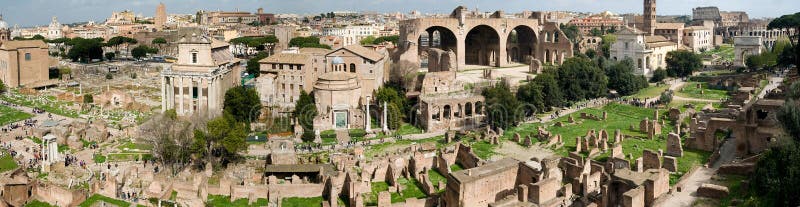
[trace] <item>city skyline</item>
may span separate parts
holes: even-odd
[[[477,7],[482,11],[503,10],[510,13],[526,10],[535,11],[561,11],[594,12],[610,11],[616,13],[641,13],[641,6],[637,0],[575,0],[541,1],[509,0],[501,4],[485,0],[445,0],[432,2],[428,0],[390,0],[368,1],[361,0],[325,1],[300,0],[288,2],[272,0],[226,0],[214,1],[192,0],[154,0],[132,1],[70,0],[62,1],[35,0],[31,1],[23,1],[3,2],[0,11],[5,21],[12,25],[23,27],[46,25],[52,16],[57,16],[62,23],[85,22],[89,21],[102,22],[115,11],[130,10],[137,14],[152,17],[159,2],[165,3],[169,14],[190,14],[200,10],[246,11],[253,12],[259,7],[263,7],[267,13],[285,14],[289,13],[300,14],[313,14],[334,11],[358,11],[399,12],[406,13],[415,10],[425,13],[448,13],[458,5],[464,5],[471,9]],[[791,0],[770,0],[758,4],[745,0],[726,1],[722,0],[674,0],[659,5],[659,15],[691,15],[691,8],[706,6],[717,6],[722,11],[746,11],[752,18],[777,17],[781,14],[794,13]],[[74,8],[68,10],[62,8]]]

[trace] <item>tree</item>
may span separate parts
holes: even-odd
[[[83,99],[83,103],[88,104],[90,104],[94,102],[93,97],[93,95],[89,94],[84,94]]]
[[[387,114],[388,118],[387,123],[390,129],[395,130],[400,128],[401,121],[404,117],[404,112],[407,106],[405,97],[401,93],[398,89],[391,87],[381,86],[375,93],[375,99],[378,104],[380,109],[382,109],[383,103],[387,103]]]
[[[0,80],[0,94],[4,93],[6,89],[6,85],[4,84],[2,80]]]
[[[672,77],[686,77],[690,75],[695,71],[702,67],[702,61],[701,57],[693,52],[684,50],[679,50],[675,51],[668,52],[666,57],[667,69],[668,75]]]
[[[69,76],[67,77],[71,78],[71,68],[67,66],[63,66],[65,67],[61,67],[57,70],[59,71],[59,76],[60,78],[64,78],[65,76]]]
[[[604,97],[607,93],[607,88],[608,80],[603,70],[596,65],[592,60],[582,57],[574,57],[568,59],[559,67],[558,71],[559,83],[566,99],[570,101],[579,101],[592,98]]]
[[[136,47],[131,51],[131,54],[135,60],[136,58],[137,60],[147,56],[147,54],[154,54],[158,53],[158,49],[149,47],[144,45],[140,45]]]
[[[108,40],[109,41],[105,44],[107,45],[115,48],[116,53],[119,53],[119,46],[124,44],[128,49],[131,44],[135,44],[139,42],[135,39],[131,38],[122,36],[115,36]]]
[[[610,34],[606,34],[608,35],[603,35],[601,38],[602,42],[601,46],[601,50],[605,58],[610,58],[610,48],[617,40],[617,39],[616,35]]]
[[[560,24],[560,28],[564,34],[570,41],[574,43],[578,42],[577,39],[581,35],[579,30],[576,25],[572,25]]]
[[[592,28],[590,31],[590,35],[593,36],[598,37],[603,36],[603,31],[599,30],[601,29],[596,28]]]
[[[246,68],[246,72],[251,75],[252,75],[256,78],[260,76],[260,65],[259,61],[269,56],[268,55],[267,53],[262,51],[262,52],[257,53],[256,56],[248,60]]]
[[[167,40],[164,38],[159,37],[152,40],[151,43],[152,45],[156,45],[160,51],[162,49],[163,45],[168,44]]]
[[[194,160],[200,164],[207,158],[208,146],[209,148],[208,143],[207,141],[205,132],[202,131],[198,129],[195,129],[193,134],[194,134],[192,145],[191,144],[190,150],[193,160]]]
[[[376,38],[372,43],[373,44],[377,44],[375,45],[381,44],[385,42],[390,42],[394,44],[395,45],[397,45],[399,41],[399,36],[397,35],[394,35],[390,36],[384,36]]]
[[[797,58],[800,53],[800,46],[798,46],[798,41],[799,41],[797,37],[800,37],[800,12],[797,13],[785,15],[773,20],[768,24],[767,29],[769,30],[778,29],[792,31],[794,34],[789,35],[791,38],[790,42],[795,52],[794,65],[796,66],[800,66],[800,58]]]
[[[41,35],[37,34],[38,35],[34,35],[31,39],[32,40],[45,40],[45,37]]]
[[[544,111],[549,111],[553,107],[559,107],[563,105],[563,94],[557,79],[559,74],[554,70],[546,70],[544,73],[539,75],[534,78],[533,83],[540,87],[543,95],[543,103],[545,108],[541,109]]]
[[[82,62],[87,63],[94,59],[102,59],[103,57],[102,41],[97,39],[91,39],[75,38],[70,41],[66,44],[72,46],[66,55],[74,62]]]
[[[168,113],[164,113],[155,115],[139,127],[140,138],[145,142],[152,145],[151,153],[156,161],[172,169],[173,174],[178,172],[189,160],[190,156],[189,148],[193,142],[194,130],[200,126],[194,121],[190,122],[173,117]]]
[[[368,45],[373,44],[373,42],[377,39],[373,36],[368,36],[366,37],[361,40],[360,39],[360,44],[363,45]]]
[[[315,135],[313,129],[313,120],[318,114],[314,98],[309,94],[303,90],[301,90],[300,95],[297,101],[293,115],[297,120],[304,130],[301,139],[305,142],[311,142],[315,140]]]
[[[544,95],[542,91],[542,86],[539,85],[532,82],[533,83],[524,84],[519,87],[516,94],[519,101],[523,103],[527,107],[523,107],[527,110],[525,116],[529,116],[538,112],[541,112],[545,110],[544,99]]]
[[[320,48],[331,49],[331,47],[327,45],[324,45],[319,43],[319,38],[317,37],[312,36],[308,37],[296,37],[291,39],[289,44],[291,47],[312,48]]]
[[[661,81],[667,77],[668,76],[667,71],[661,68],[657,68],[653,73],[653,76],[651,77],[650,82],[654,82],[653,83]]]
[[[105,56],[106,60],[113,60],[115,58],[116,54],[112,52],[109,52],[105,53]]]
[[[235,121],[247,123],[257,120],[260,114],[262,106],[258,94],[256,90],[251,88],[246,88],[243,86],[238,86],[227,90],[225,94],[224,105],[224,112],[232,115]]]
[[[634,94],[639,91],[639,90],[648,86],[647,79],[643,76],[634,74],[634,70],[633,61],[629,58],[624,59],[624,60],[614,63],[606,69],[606,75],[608,78],[608,88],[614,89],[621,95],[625,96]]]
[[[518,124],[521,118],[521,111],[520,104],[516,96],[512,93],[508,82],[504,79],[495,85],[484,90],[483,95],[485,99],[487,116],[489,125],[495,128],[507,129]]]

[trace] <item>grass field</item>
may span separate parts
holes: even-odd
[[[208,198],[206,202],[206,206],[213,207],[255,207],[268,206],[268,200],[263,198],[257,199],[252,205],[248,205],[248,200],[244,198],[236,199],[238,200],[230,201],[230,196],[214,195],[208,195]]]
[[[707,83],[703,82],[687,82],[682,88],[677,91],[675,95],[683,97],[713,100],[718,100],[728,98],[730,97],[727,90],[710,89]],[[697,84],[701,84],[701,88],[696,87]]]
[[[52,205],[48,203],[37,200],[32,200],[32,201],[26,204],[25,203],[25,207],[57,207],[56,205]]]
[[[735,51],[733,46],[729,44],[724,44],[717,48],[704,52],[700,55],[707,56],[711,57],[710,56],[715,54],[720,56],[724,60],[732,62],[734,60],[735,56]]]
[[[658,97],[662,94],[661,93],[668,89],[669,89],[669,85],[663,84],[665,85],[657,86],[654,85],[640,90],[638,93],[628,96],[626,97],[643,99],[648,98],[653,98]]]
[[[282,207],[322,207],[323,197],[303,198],[295,197],[292,197],[288,198],[283,198],[282,201]]]
[[[4,126],[15,122],[31,118],[33,115],[16,109],[1,105],[0,106],[0,126]]]
[[[443,192],[445,188],[443,187],[445,186],[438,186],[440,181],[445,183],[447,182],[447,178],[441,173],[440,173],[436,170],[432,169],[428,171],[429,178],[430,180],[433,185],[434,186],[438,188],[437,192]]]
[[[44,103],[43,101],[33,101],[39,97],[34,97],[23,95],[16,95],[10,96],[4,95],[0,95],[0,99],[4,100],[4,101],[32,108],[39,108],[51,113],[67,117],[74,118],[78,118],[80,112],[66,108],[73,104],[70,102],[59,101],[54,97],[50,96],[44,97],[48,103]]]
[[[572,114],[577,123],[569,124],[566,117],[562,117],[550,122],[542,124],[537,123],[531,124],[524,124],[519,127],[507,130],[503,137],[505,139],[510,139],[514,133],[518,133],[523,136],[537,132],[537,127],[543,126],[551,133],[560,135],[564,141],[564,146],[554,150],[555,153],[564,156],[568,156],[569,152],[575,151],[576,147],[576,137],[584,137],[588,131],[593,129],[598,131],[604,128],[612,137],[615,130],[620,129],[622,134],[635,137],[636,138],[628,138],[622,143],[624,155],[633,155],[627,158],[633,164],[635,159],[642,156],[643,150],[647,150],[658,151],[659,149],[666,150],[666,134],[673,131],[674,126],[668,123],[662,127],[662,133],[653,139],[647,139],[645,134],[638,130],[639,124],[645,117],[651,120],[654,120],[654,109],[636,107],[632,106],[612,103],[601,108],[591,108],[583,109]],[[698,151],[685,150],[683,157],[678,158],[679,171],[676,178],[685,173],[694,165],[700,165],[708,159],[710,153]],[[587,119],[580,119],[580,113],[586,113],[601,116],[603,111],[607,112],[608,119],[599,121]],[[607,159],[609,152],[607,152],[592,158],[598,160],[603,160]],[[561,122],[565,124],[564,128],[555,126],[555,122]],[[659,112],[662,119],[666,116],[666,111],[663,110]],[[630,125],[634,125],[634,130],[630,130]],[[587,156],[586,152],[581,155]]]
[[[0,172],[5,172],[7,171],[16,169],[18,166],[14,159],[12,158],[8,152],[4,151],[3,150],[3,154],[0,158]]]

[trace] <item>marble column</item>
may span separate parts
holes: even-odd
[[[215,109],[216,105],[214,101],[215,101],[216,92],[215,92],[214,88],[215,84],[214,83],[215,79],[213,77],[208,79],[208,104],[207,109],[208,107],[207,114],[209,118],[213,117],[213,115],[212,113]]]
[[[198,94],[197,111],[200,112],[204,111],[203,108],[204,103],[203,96],[203,88],[204,84],[203,83],[205,79],[203,78],[199,78],[198,81]]]
[[[188,111],[190,112],[187,114],[191,115],[193,114],[195,110],[194,109],[195,106],[194,101],[195,103],[194,94],[194,78],[192,77],[190,77],[188,82],[189,82],[188,88],[189,94],[188,98],[189,102]]]
[[[162,113],[166,111],[167,109],[166,101],[168,96],[166,88],[166,80],[165,82],[166,77],[161,77],[161,111]]]
[[[383,113],[382,126],[382,130],[384,131],[388,131],[387,120],[388,115],[387,114],[387,102],[384,102],[383,107]]]
[[[371,131],[371,124],[369,106],[370,108],[370,97],[368,96],[366,97],[366,101],[365,108],[366,106],[365,117],[365,121],[366,119],[365,130],[368,133],[372,132]]]
[[[179,103],[178,111],[177,115],[183,115],[185,111],[184,110],[184,98],[185,100],[184,93],[184,78],[180,76],[179,81],[180,79],[179,88],[178,105]]]

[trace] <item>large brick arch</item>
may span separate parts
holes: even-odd
[[[469,31],[479,27],[489,27],[496,33],[499,40],[499,50],[495,56],[496,60],[494,66],[507,66],[511,64],[509,56],[510,49],[517,46],[508,46],[508,37],[514,29],[520,29],[532,33],[530,41],[536,45],[525,49],[518,53],[530,55],[534,58],[546,62],[543,58],[545,58],[544,49],[550,49],[554,53],[549,55],[559,58],[553,58],[553,60],[563,61],[564,57],[572,57],[571,43],[564,37],[561,44],[545,43],[540,34],[544,29],[556,30],[561,33],[557,25],[540,24],[540,20],[529,18],[472,18],[470,17],[461,19],[452,17],[446,18],[425,18],[406,20],[400,22],[400,33],[399,52],[397,57],[401,61],[405,60],[414,63],[419,63],[419,38],[422,33],[427,33],[430,28],[438,28],[445,29],[452,32],[456,38],[457,42],[454,53],[456,53],[459,70],[463,70],[466,63],[466,39]],[[522,58],[516,57],[517,61]],[[559,51],[557,55],[554,51]]]

